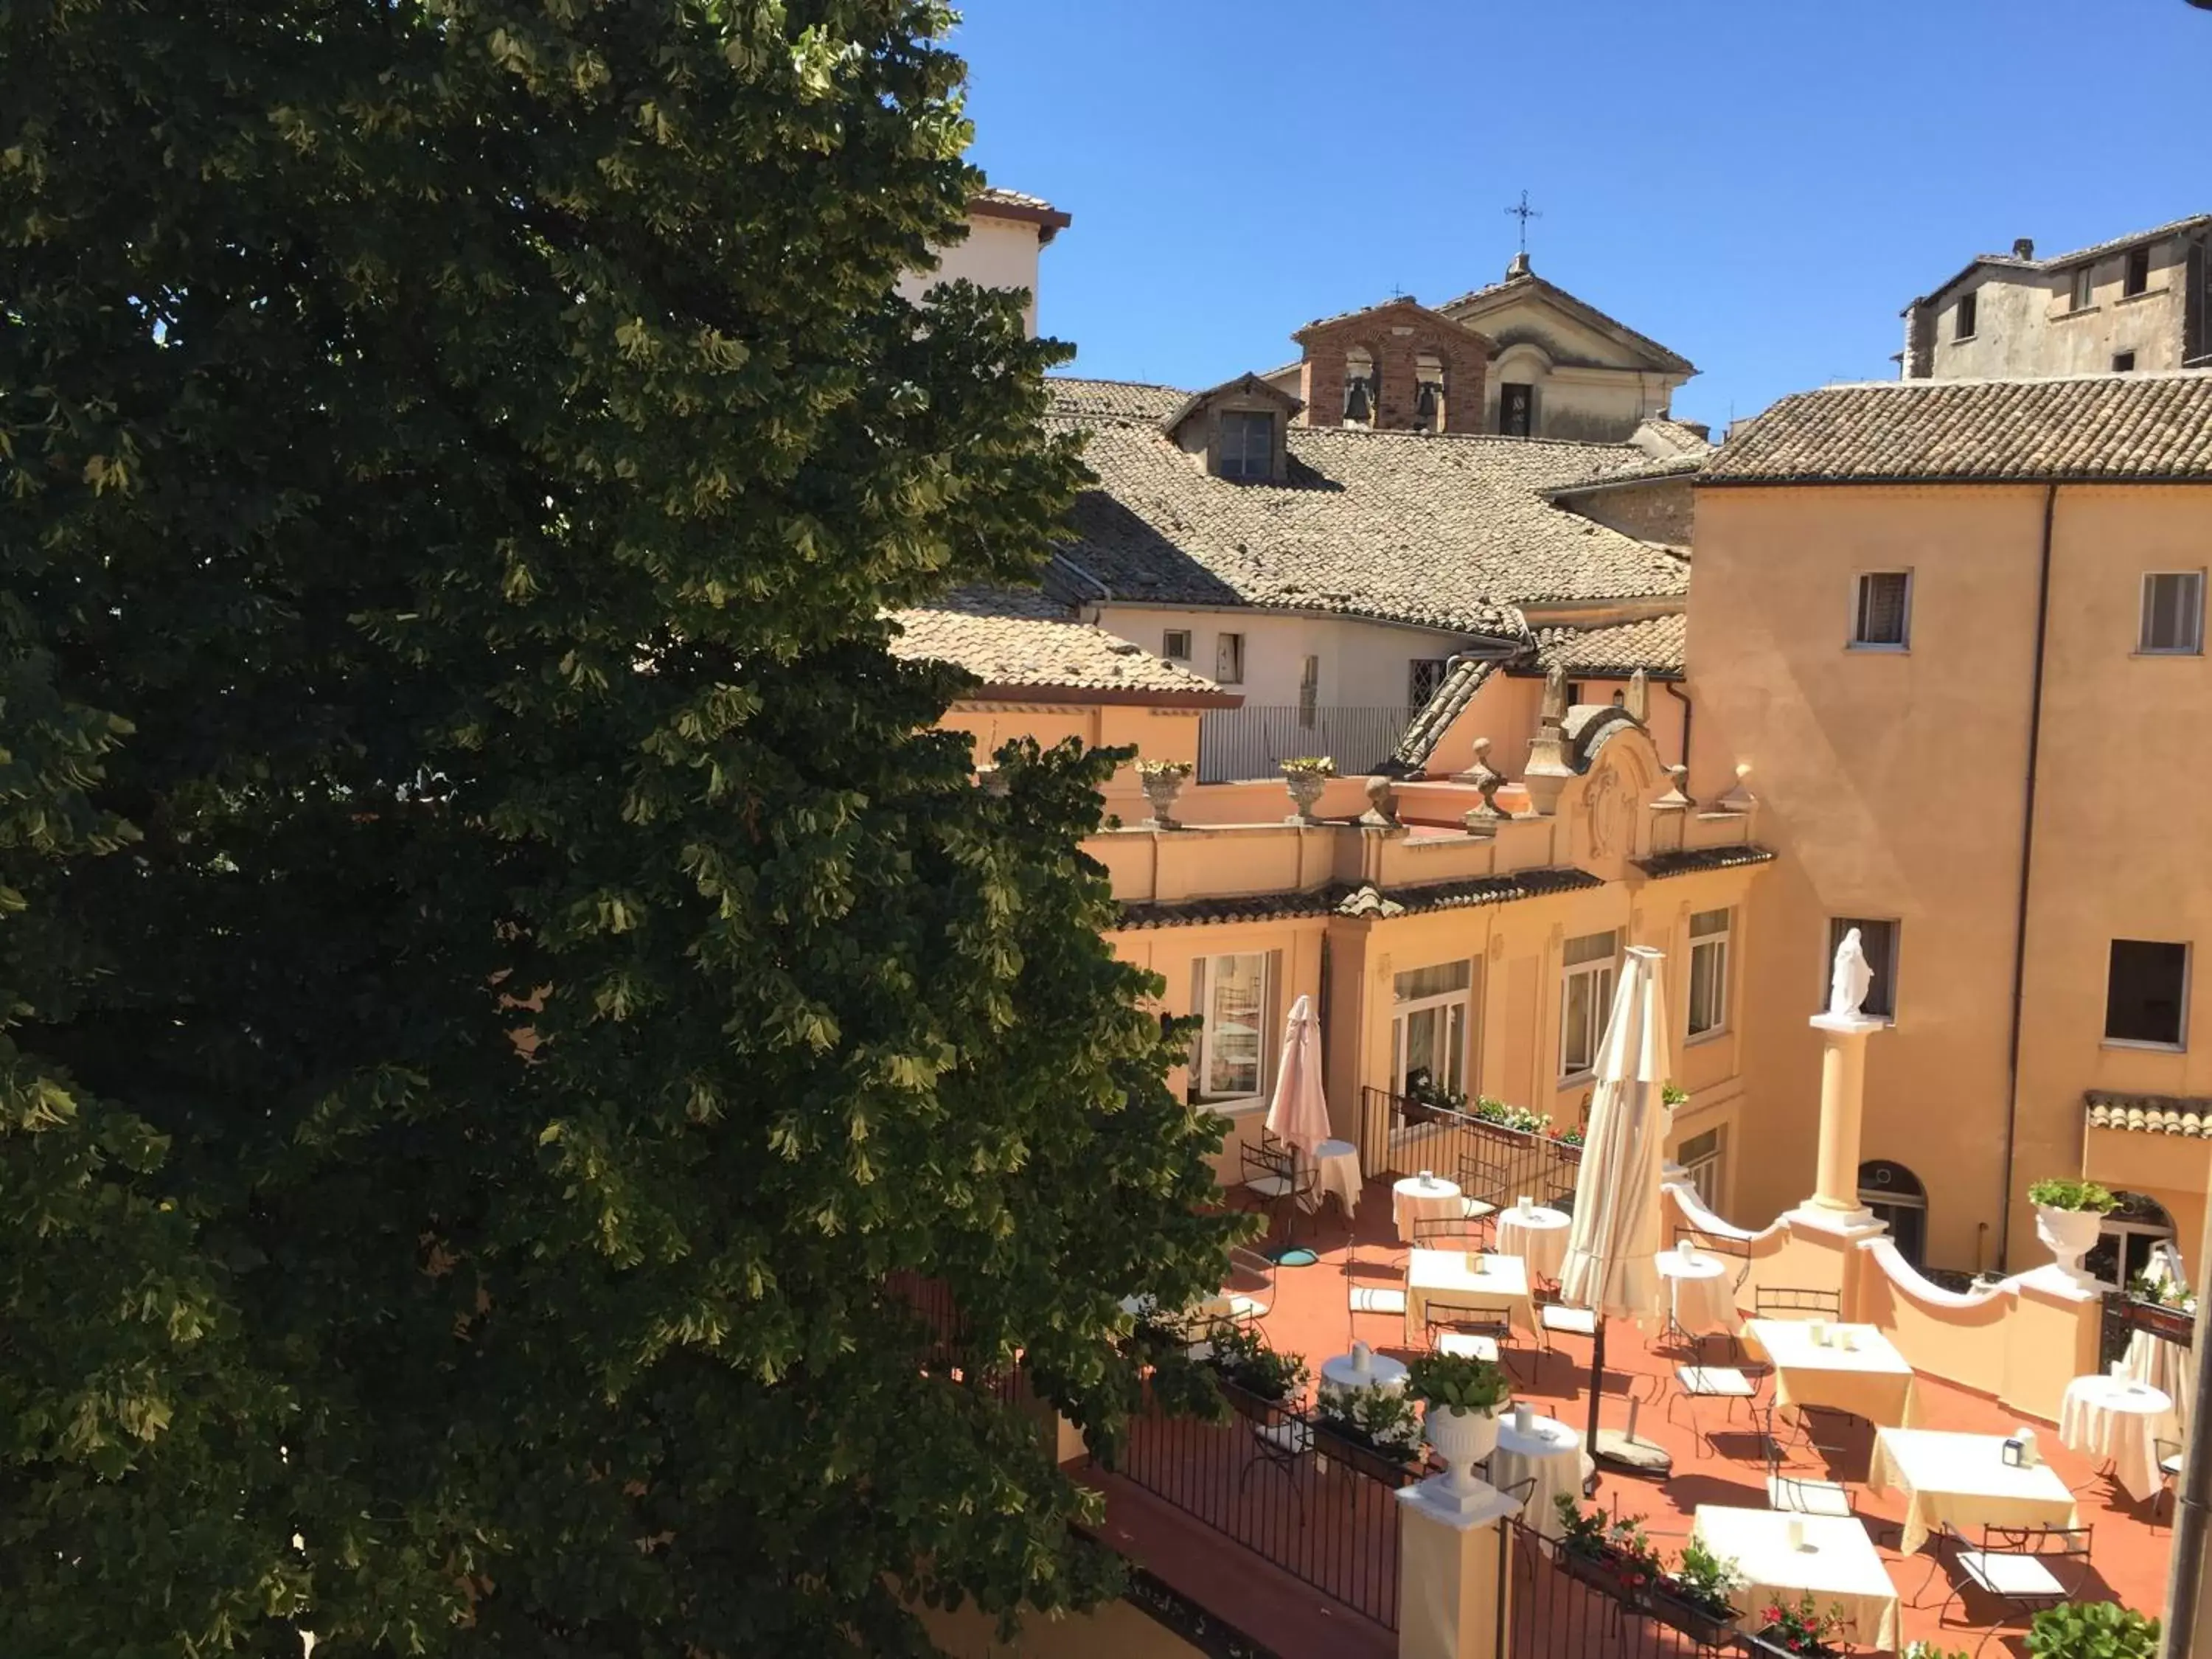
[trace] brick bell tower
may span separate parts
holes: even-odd
[[[1299,387],[1308,426],[1368,425],[1377,430],[1475,433],[1482,429],[1486,374],[1496,346],[1488,337],[1403,296],[1375,307],[1311,323],[1291,337],[1303,350]]]

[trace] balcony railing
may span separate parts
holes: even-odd
[[[1404,707],[1370,708],[1248,705],[1238,708],[1212,711],[1201,716],[1197,779],[1203,784],[1278,777],[1282,760],[1324,755],[1334,759],[1340,774],[1370,773],[1395,750],[1412,717]]]
[[[1371,1177],[1396,1178],[1427,1170],[1458,1183],[1463,1194],[1503,1209],[1526,1194],[1540,1204],[1571,1208],[1583,1153],[1578,1141],[1564,1141],[1548,1131],[1519,1127],[1483,1117],[1480,1104],[1460,1110],[1368,1086],[1363,1089],[1362,1166]]]

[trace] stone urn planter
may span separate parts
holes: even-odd
[[[2096,1282],[2082,1264],[2083,1256],[2096,1245],[2101,1229],[2102,1213],[2094,1211],[2061,1209],[2042,1205],[2036,1208],[2038,1237],[2052,1253],[2057,1267],[2076,1284],[2086,1286]]]
[[[1487,1458],[1495,1448],[1498,1435],[1498,1419],[1489,1411],[1460,1409],[1432,1404],[1426,1410],[1425,1424],[1425,1437],[1447,1467],[1447,1486],[1456,1495],[1472,1491],[1476,1484],[1472,1466]]]
[[[1176,763],[1139,763],[1139,782],[1153,813],[1147,827],[1165,830],[1178,828],[1173,816],[1173,808],[1192,770],[1188,765]]]
[[[1288,792],[1297,809],[1287,821],[1308,825],[1321,823],[1315,810],[1335,770],[1333,761],[1324,757],[1286,761],[1281,763]]]

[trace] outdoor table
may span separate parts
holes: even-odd
[[[1533,1414],[1526,1433],[1517,1428],[1510,1409],[1499,1418],[1498,1439],[1487,1463],[1486,1482],[1500,1491],[1512,1491],[1525,1480],[1534,1480],[1521,1516],[1522,1522],[1547,1538],[1559,1538],[1561,1526],[1556,1499],[1562,1493],[1581,1500],[1583,1485],[1595,1467],[1583,1448],[1580,1431],[1551,1417]]]
[[[1393,1188],[1394,1222],[1401,1243],[1413,1243],[1417,1223],[1426,1220],[1462,1218],[1464,1209],[1461,1188],[1454,1182],[1426,1172],[1397,1181]]]
[[[2048,1526],[2070,1528],[2077,1524],[2073,1495],[2055,1470],[2044,1462],[2023,1468],[2002,1462],[2003,1437],[1885,1427],[1877,1431],[1868,1479],[1869,1490],[1901,1489],[1905,1501],[1900,1553],[1911,1554],[1944,1522],[1957,1528]]]
[[[1918,1419],[1913,1370],[1886,1337],[1869,1325],[1827,1324],[1826,1344],[1814,1342],[1813,1332],[1822,1322],[1753,1319],[1743,1327],[1747,1338],[1775,1365],[1775,1405],[1784,1407],[1820,1407],[1854,1415],[1878,1426],[1908,1427]]]
[[[1363,1344],[1355,1344],[1352,1352],[1328,1359],[1321,1368],[1322,1386],[1347,1392],[1373,1389],[1396,1391],[1403,1388],[1409,1372],[1407,1364],[1384,1355],[1375,1354]]]
[[[1686,1336],[1741,1334],[1743,1326],[1724,1259],[1710,1255],[1673,1250],[1661,1253],[1656,1259],[1657,1273],[1668,1281],[1671,1297],[1670,1328]]]
[[[1310,1156],[1316,1168],[1316,1179],[1311,1189],[1302,1198],[1302,1204],[1310,1212],[1317,1209],[1327,1196],[1335,1194],[1343,1214],[1349,1219],[1356,1215],[1363,1180],[1356,1146],[1348,1140],[1333,1138],[1322,1141]]]
[[[1845,1634],[1863,1647],[1894,1651],[1898,1647],[1899,1594],[1863,1522],[1854,1516],[1796,1516],[1782,1511],[1700,1504],[1695,1510],[1691,1534],[1722,1560],[1733,1559],[1747,1583],[1730,1597],[1746,1613],[1745,1628],[1754,1628],[1759,1612],[1769,1605],[1794,1604],[1809,1593],[1824,1612],[1832,1602],[1840,1608]],[[1791,1522],[1802,1522],[1803,1547],[1792,1547]]]
[[[1547,1207],[1533,1206],[1524,1213],[1516,1206],[1499,1210],[1495,1218],[1498,1252],[1522,1259],[1532,1276],[1555,1281],[1565,1261],[1571,1218],[1565,1212]]]
[[[1431,1297],[1457,1310],[1499,1312],[1506,1316],[1511,1324],[1534,1334],[1538,1328],[1526,1267],[1519,1259],[1496,1254],[1417,1248],[1411,1251],[1407,1272],[1406,1326],[1408,1346],[1416,1346],[1425,1328],[1427,1304]]]
[[[2170,1413],[2172,1401],[2165,1392],[2128,1377],[2092,1374],[2072,1379],[2063,1394],[2059,1431],[2062,1443],[2073,1449],[2111,1462],[2119,1487],[2137,1502],[2149,1498],[2161,1490],[2163,1480],[2154,1443],[2154,1429]]]

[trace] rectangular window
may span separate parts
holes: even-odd
[[[1240,633],[1223,633],[1217,636],[1217,658],[1214,678],[1219,684],[1231,685],[1243,684],[1245,661],[1244,636]]]
[[[1414,712],[1425,708],[1435,696],[1445,676],[1448,659],[1413,659],[1409,662],[1408,708]]]
[[[2112,370],[2116,373],[2130,373],[2136,369],[2136,354],[2132,350],[2116,352],[2112,358]]]
[[[1163,632],[1163,655],[1172,660],[1186,662],[1190,659],[1192,648],[1192,632],[1188,629],[1169,629]]]
[[[1725,908],[1692,914],[1690,919],[1690,987],[1687,1033],[1692,1038],[1724,1030],[1728,1020],[1732,910]]]
[[[1563,1078],[1578,1076],[1592,1067],[1611,1004],[1617,966],[1618,937],[1614,931],[1566,939],[1563,957],[1560,1054],[1559,1071]]]
[[[2139,651],[2145,653],[2194,654],[2201,653],[2203,641],[2203,572],[2146,573],[2142,584]]]
[[[2094,266],[2086,264],[2072,271],[2070,279],[2069,307],[2071,311],[2078,312],[2088,309],[2093,305],[2094,295]]]
[[[2146,246],[2131,251],[2126,255],[2124,283],[2124,295],[2130,297],[2147,292],[2149,280],[2150,249]]]
[[[1978,295],[1972,292],[1960,297],[1954,310],[1954,340],[1966,340],[1974,337],[1977,325]]]
[[[1314,725],[1317,710],[1320,658],[1316,655],[1307,655],[1303,659],[1299,694],[1299,717],[1302,726],[1310,727]]]
[[[1394,980],[1393,1052],[1394,1091],[1401,1095],[1423,1094],[1433,1090],[1451,1097],[1467,1093],[1465,1070],[1472,1006],[1472,963],[1463,960],[1396,975]]]
[[[2105,1036],[2106,1041],[2178,1048],[2185,1047],[2185,1012],[2187,988],[2189,947],[2182,943],[2116,939],[2111,941]]]
[[[1267,412],[1226,410],[1219,415],[1218,475],[1224,478],[1266,480],[1273,476],[1274,417]]]
[[[1857,579],[1851,645],[1861,647],[1903,648],[1908,645],[1911,574],[1908,572],[1877,572],[1863,574]]]
[[[1681,1141],[1676,1157],[1686,1178],[1707,1208],[1717,1212],[1721,1206],[1724,1183],[1726,1141],[1724,1127],[1717,1127]]]
[[[1862,1012],[1871,1018],[1893,1018],[1895,1014],[1895,988],[1899,957],[1899,923],[1893,920],[1843,917],[1832,919],[1829,925],[1827,951],[1824,958],[1820,991],[1820,1006],[1825,1010],[1829,1005],[1833,957],[1849,930],[1856,927],[1861,934],[1861,946],[1872,975],[1869,991],[1862,1005]]]
[[[1526,437],[1534,435],[1534,396],[1533,386],[1526,383],[1500,383],[1499,431],[1502,434]]]
[[[1194,1003],[1202,1022],[1194,1048],[1192,1070],[1196,1092],[1200,1099],[1227,1099],[1255,1097],[1261,1092],[1267,1004],[1268,957],[1263,952],[1200,957],[1194,963]]]

